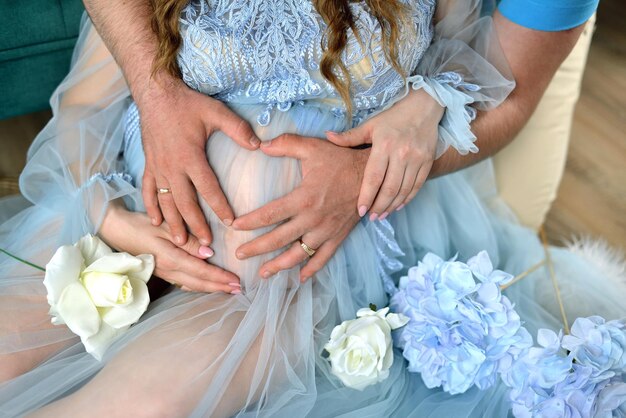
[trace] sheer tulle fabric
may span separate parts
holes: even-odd
[[[471,152],[475,153],[479,150],[474,144],[476,138],[471,131],[470,124],[476,116],[476,110],[486,111],[495,107],[505,99],[515,86],[512,75],[494,31],[491,17],[481,15],[481,11],[494,9],[490,1],[482,2],[478,1],[456,2],[445,1],[438,3],[433,41],[416,68],[406,80],[406,87],[403,94],[399,94],[373,114],[377,114],[389,108],[408,94],[411,89],[422,89],[446,109],[439,127],[439,139],[436,151],[437,159],[451,147],[463,155]]]
[[[298,267],[265,281],[256,276],[261,263],[276,254],[240,261],[234,257],[235,247],[266,231],[240,232],[224,227],[206,205],[202,206],[215,236],[213,262],[241,276],[243,295],[193,294],[174,289],[151,304],[143,319],[113,344],[100,363],[85,353],[77,338],[65,328],[51,326],[40,273],[10,260],[0,259],[0,357],[26,355],[43,361],[39,366],[0,386],[0,416],[15,417],[37,410],[43,416],[89,413],[94,416],[291,417],[376,417],[507,416],[509,407],[504,386],[453,396],[425,388],[418,375],[409,374],[398,352],[388,380],[359,392],[343,387],[331,374],[322,349],[333,327],[371,302],[383,307],[387,301],[380,270],[397,277],[429,250],[447,258],[457,253],[462,260],[486,249],[498,267],[517,274],[543,258],[542,249],[532,232],[516,225],[496,195],[489,161],[474,168],[428,182],[408,208],[390,216],[387,232],[365,220],[357,226],[327,266],[305,285],[298,282]],[[143,210],[140,189],[144,160],[136,111],[118,67],[107,52],[89,21],[85,20],[70,73],[52,98],[54,116],[30,149],[28,165],[20,180],[23,193],[32,205],[0,225],[0,246],[43,266],[60,244],[72,243],[87,232],[96,232],[110,200],[122,197],[131,210]],[[299,162],[286,158],[270,158],[259,152],[248,152],[218,131],[208,140],[208,158],[236,214],[243,214],[292,190],[301,181]],[[624,293],[623,284],[609,283],[602,273],[565,251],[555,251],[567,309],[573,314],[599,314],[616,318]],[[299,106],[276,114],[266,128],[253,123],[265,105],[230,104],[233,110],[252,123],[262,140],[287,132],[323,138],[325,130],[345,130],[345,123],[321,105]],[[507,291],[532,332],[539,326],[559,327],[557,311],[545,274],[537,273]],[[472,82],[487,87],[494,73],[477,74]],[[506,97],[492,93],[493,103]],[[11,209],[8,202],[0,207],[5,213]],[[392,249],[396,243],[404,255]]]

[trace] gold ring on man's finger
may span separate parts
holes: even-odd
[[[306,253],[309,257],[313,257],[313,256],[316,252],[316,250],[310,247],[301,240],[299,240],[300,245],[301,247]]]

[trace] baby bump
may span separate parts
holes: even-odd
[[[207,143],[207,158],[236,216],[241,216],[254,210],[273,200],[285,195],[298,186],[301,180],[300,164],[298,160],[288,157],[279,158],[266,156],[261,150],[249,151],[241,147],[219,130],[211,136]],[[245,105],[229,104],[232,110],[250,123],[258,137],[264,141],[270,140],[284,133],[294,133],[304,136],[323,138],[326,130],[344,130],[345,121],[332,113],[330,107],[324,107],[308,105],[295,105],[286,112],[275,110],[268,126],[260,126],[255,119],[265,110],[266,105]],[[199,196],[200,204],[212,230],[214,239],[212,245],[216,255],[209,261],[240,276],[242,280],[259,281],[258,270],[263,262],[274,257],[276,253],[255,257],[244,261],[238,260],[235,256],[236,249],[241,245],[276,227],[274,226],[253,231],[237,231],[222,224],[203,198]],[[140,190],[145,164],[145,157],[142,146],[139,113],[135,104],[131,103],[125,117],[125,125],[124,169],[134,180]],[[130,206],[129,210],[146,211],[143,206]]]
[[[290,157],[271,157],[264,154],[261,150],[251,151],[242,148],[222,132],[216,132],[209,139],[207,146],[207,157],[236,216],[241,216],[287,194],[297,187],[301,181],[300,161]],[[324,131],[342,129],[339,125],[342,121],[334,116],[330,111],[310,106],[295,106],[286,112],[275,111],[268,126],[260,126],[256,121],[259,111],[263,111],[264,105],[231,105],[231,109],[250,123],[258,137],[263,141],[268,141],[284,133],[294,133],[309,137],[324,137]],[[276,253],[255,257],[244,261],[236,259],[235,252],[239,246],[269,231],[272,227],[251,231],[237,231],[230,227],[224,226],[204,200],[200,198],[202,208],[210,224],[214,237],[213,247],[215,254],[211,262],[237,274],[243,281],[259,279],[258,271],[262,263],[277,255]]]

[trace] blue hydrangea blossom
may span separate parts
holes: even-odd
[[[391,307],[393,311],[406,315],[411,320],[396,336],[396,344],[403,349],[403,355],[407,359],[409,371],[419,373],[428,388],[442,387],[444,391],[453,394],[462,393],[475,386],[482,390],[492,386],[500,374],[508,371],[520,355],[532,345],[532,338],[524,327],[510,300],[500,292],[500,287],[514,277],[494,268],[486,252],[482,252],[465,263],[454,260],[446,261],[431,253],[427,254],[419,264],[409,270],[408,275],[400,280],[399,289],[391,298]]]
[[[513,413],[518,418],[536,417],[541,418],[555,417],[582,418],[590,417],[597,418],[626,417],[626,364],[625,360],[626,344],[626,327],[624,321],[606,321],[598,315],[586,318],[578,318],[573,324],[570,335],[564,336],[545,329],[539,330],[537,340],[539,347],[530,348],[520,358],[502,377],[504,382],[512,388],[510,394]]]

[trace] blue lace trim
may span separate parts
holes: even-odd
[[[138,108],[135,102],[132,102],[126,112],[124,126],[124,138],[127,140],[135,135],[140,134],[141,129],[140,122],[140,117],[139,113]]]
[[[455,88],[467,91],[476,92],[480,91],[481,87],[475,84],[465,82],[463,78],[459,73],[455,72],[444,72],[436,75],[432,78],[438,82],[453,85]]]
[[[397,287],[392,278],[392,274],[403,269],[403,264],[397,259],[405,255],[401,249],[395,238],[395,233],[393,227],[389,221],[385,220],[372,222],[364,218],[363,222],[367,231],[375,245],[378,256],[377,261],[377,266],[378,272],[383,282],[384,290],[390,295],[397,293]]]
[[[118,179],[133,185],[134,181],[132,177],[129,174],[121,172],[117,172],[106,174],[99,172],[91,176],[91,177],[85,185],[89,185],[99,180],[109,183],[113,181]]]
[[[481,86],[472,83],[468,83],[464,81],[463,77],[458,73],[454,72],[444,72],[434,76],[433,79],[441,83],[452,85],[452,86],[461,91],[477,92],[481,90]],[[475,120],[477,116],[477,112],[475,108],[470,105],[466,105],[465,110],[471,121]]]

